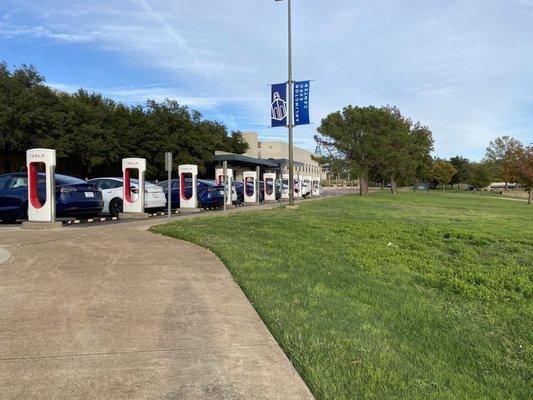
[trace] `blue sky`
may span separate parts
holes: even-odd
[[[311,97],[311,119],[316,124],[295,128],[295,144],[310,149],[314,148],[313,136],[322,117],[347,105],[398,105],[404,114],[427,125],[432,129],[436,143],[436,155],[448,157],[457,154],[480,160],[489,141],[498,136],[511,135],[526,143],[533,142],[533,0],[498,0],[426,1],[293,0],[295,80],[313,79]],[[26,63],[35,65],[45,76],[49,85],[69,91],[82,87],[130,104],[156,99],[173,98],[200,111],[208,118],[220,120],[233,130],[257,130],[263,139],[286,139],[286,128],[269,128],[269,84],[286,80],[286,4],[268,0],[168,0],[68,1],[0,0],[0,59],[12,66]]]

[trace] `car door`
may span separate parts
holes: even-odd
[[[122,199],[122,182],[112,179],[100,179],[99,187],[102,192],[102,196],[104,200],[104,208],[103,212],[108,213],[109,211],[109,205],[112,199],[117,198]]]
[[[4,216],[9,217],[13,213],[11,201],[11,193],[9,190],[9,186],[12,179],[12,175],[4,175],[0,177],[0,220]]]
[[[1,177],[0,182],[0,218],[11,219],[15,219],[23,216],[25,211],[23,209],[28,196],[27,177],[25,174],[18,174],[16,175],[5,175]]]

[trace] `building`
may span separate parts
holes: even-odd
[[[275,160],[279,162],[285,170],[288,168],[288,158],[289,148],[288,143],[281,141],[259,141],[258,136],[256,132],[243,132],[242,136],[249,146],[248,150],[244,155],[249,157],[268,160]],[[294,168],[294,172],[295,176],[305,176],[322,178],[322,170],[320,166],[316,161],[312,159],[312,153],[299,147],[293,146]]]
[[[259,141],[258,136],[256,132],[245,132],[242,134],[249,147],[247,152],[243,154],[236,154],[220,151],[216,151],[211,164],[204,175],[209,176],[213,176],[216,168],[222,166],[223,162],[227,162],[228,167],[233,170],[235,180],[242,181],[243,171],[259,171],[260,177],[266,172],[276,172],[278,176],[282,173],[288,173],[288,144],[282,141]],[[321,168],[317,162],[312,159],[312,153],[306,150],[294,146],[294,175],[296,179],[306,177],[323,179],[323,174]]]

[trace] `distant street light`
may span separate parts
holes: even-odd
[[[294,205],[294,174],[293,145],[293,122],[292,118],[293,108],[293,95],[292,62],[292,23],[291,0],[287,0],[288,4],[288,79],[287,83],[288,87],[288,107],[287,111],[288,119],[288,135],[289,157],[289,204]],[[282,0],[274,0],[277,2],[284,1]]]

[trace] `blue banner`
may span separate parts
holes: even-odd
[[[285,82],[280,84],[273,84],[271,92],[271,126],[274,127],[287,126],[287,87]]]
[[[309,109],[309,99],[310,81],[294,82],[294,125],[301,125],[310,124]]]

